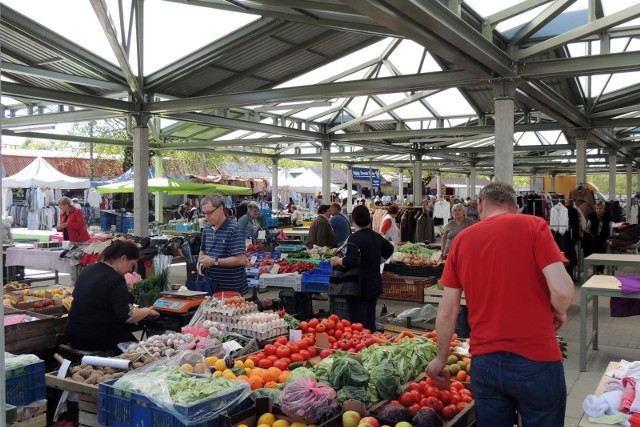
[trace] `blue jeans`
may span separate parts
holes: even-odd
[[[563,427],[566,404],[566,386],[562,362],[543,362],[533,361],[510,352],[498,352],[482,355],[474,355],[471,365],[472,388],[474,395],[477,427],[513,427],[516,410],[520,413],[523,421],[523,427]]]

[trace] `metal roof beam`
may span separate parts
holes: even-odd
[[[610,28],[634,19],[640,15],[640,4],[636,4],[587,24],[559,35],[538,43],[533,46],[514,52],[514,59],[519,60],[540,54],[582,39],[588,36],[606,31]]]
[[[119,91],[126,90],[126,86],[121,84],[97,79],[57,72],[42,68],[17,64],[3,61],[1,65],[2,72],[7,72],[24,75],[34,76],[67,83],[98,88],[102,89]]]
[[[518,63],[518,76],[523,79],[546,79],[568,77],[586,76],[600,74],[618,73],[638,70],[638,65],[640,62],[640,52],[623,52],[625,53],[604,54],[579,57],[522,62]]]
[[[106,36],[109,43],[117,59],[123,74],[136,101],[140,103],[144,102],[144,94],[136,76],[129,63],[127,52],[125,52],[118,39],[117,32],[107,10],[107,6],[105,0],[90,0],[93,8]]]
[[[217,126],[229,129],[237,129],[296,137],[310,140],[325,139],[325,134],[279,126],[269,125],[261,123],[242,120],[232,119],[196,113],[176,113],[172,114],[163,114],[162,117],[172,120],[176,120],[192,122],[205,125]]]
[[[145,111],[151,113],[162,113],[199,110],[214,108],[223,108],[279,102],[289,102],[302,100],[350,97],[377,94],[419,90],[442,89],[460,85],[477,84],[479,79],[467,71],[450,71],[418,74],[399,77],[359,80],[255,91],[242,93],[204,96],[191,99],[181,99],[146,103]]]
[[[184,141],[179,142],[173,141],[167,142],[163,145],[167,150],[176,149],[192,149],[218,147],[249,146],[257,146],[264,145],[268,146],[286,144],[295,144],[301,142],[308,142],[308,140],[303,140],[294,138],[280,137],[278,138],[265,138],[218,140],[207,141],[205,140],[196,140],[188,138]]]
[[[131,102],[112,99],[95,96],[34,87],[30,86],[18,84],[2,81],[2,92],[4,96],[13,97],[19,97],[57,103],[98,109],[119,111],[129,113],[136,113],[138,110],[135,103]]]
[[[40,139],[55,140],[77,142],[112,145],[129,147],[133,146],[132,141],[118,140],[114,139],[85,137],[81,136],[34,132],[17,132],[7,129],[2,129],[1,134],[5,136],[10,136],[34,139]],[[158,144],[150,143],[149,148],[157,148]]]
[[[510,39],[509,43],[515,46],[519,45],[533,35],[540,29],[542,28],[559,15],[577,0],[556,0],[541,13],[532,20],[527,23]]]
[[[505,8],[493,14],[486,17],[488,24],[494,27],[498,24],[502,22],[529,11],[547,3],[551,2],[553,0],[526,0],[510,7]]]
[[[3,128],[10,129],[16,127],[55,124],[77,122],[96,120],[104,120],[123,117],[123,113],[100,110],[79,110],[75,111],[56,113],[38,114],[8,118],[4,118],[2,122]]]

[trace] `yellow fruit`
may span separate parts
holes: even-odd
[[[253,360],[249,359],[244,362],[244,368],[251,368],[251,369],[255,367],[255,364]]]
[[[193,372],[199,374],[204,374],[206,368],[205,364],[201,363],[196,363],[193,368]]]
[[[235,367],[244,368],[244,362],[240,360],[236,360],[234,364]]]
[[[299,422],[295,422],[291,423],[290,427],[306,427],[308,426],[303,423]]]
[[[227,370],[226,362],[223,360],[225,359],[218,359],[215,363],[214,365],[216,370],[219,371],[224,371],[226,368]]]
[[[222,371],[217,371],[217,369],[214,373],[213,371],[213,375],[216,376],[223,376],[223,375]]]
[[[256,427],[271,427],[270,425],[266,424],[260,424]]]
[[[213,367],[218,359],[218,358],[214,356],[210,356],[210,357],[205,358],[205,363],[207,367]]]
[[[236,376],[232,371],[228,370],[222,373],[224,374],[222,376],[225,378],[231,379],[235,379],[236,377]]]
[[[182,365],[181,364],[181,368],[186,371],[189,372],[194,372],[194,367],[191,365],[187,363],[186,363]]]
[[[262,414],[259,418],[257,422],[258,425],[265,424],[271,427],[274,423],[276,421],[275,416],[271,413],[266,413]]]
[[[290,425],[288,421],[283,419],[279,419],[281,420],[277,420],[273,423],[272,427],[290,427]]]
[[[245,424],[241,424],[235,427],[250,427]]]
[[[244,370],[245,368],[245,373],[247,377],[248,375],[248,378],[251,374],[252,370],[253,369],[245,367]]]

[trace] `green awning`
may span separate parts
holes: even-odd
[[[148,192],[161,192],[169,194],[194,194],[203,195],[210,194],[233,195],[252,195],[251,188],[235,186],[215,184],[204,184],[182,180],[166,178],[152,178],[148,180]],[[126,181],[124,182],[110,184],[97,187],[96,189],[100,194],[111,193],[134,193],[134,181]]]

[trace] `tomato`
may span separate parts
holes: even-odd
[[[440,399],[443,404],[443,405],[447,405],[451,404],[451,392],[447,390],[441,390],[440,393]]]
[[[311,333],[315,334],[316,330],[315,327],[313,327],[309,326],[307,330],[310,334]]]
[[[398,399],[401,404],[406,407],[410,407],[412,405],[416,403],[415,396],[409,392],[402,392]]]
[[[462,397],[462,395],[466,395],[473,396],[472,392],[469,389],[465,388],[464,388],[459,390],[459,393]]]
[[[286,336],[281,336],[276,339],[276,342],[278,342],[282,344],[287,344],[288,342],[288,340]]]
[[[267,369],[273,366],[273,361],[269,359],[266,358],[259,361],[258,365],[260,368]]]
[[[247,360],[251,360],[253,361],[255,366],[258,366],[259,362],[262,358],[261,358],[256,355],[252,355],[247,357]]]
[[[438,399],[434,397],[428,397],[427,399],[426,397],[427,403],[426,407],[427,406],[431,408],[435,411],[440,414],[441,413],[444,406],[442,402]]]
[[[317,333],[322,333],[326,332],[326,326],[324,324],[320,324],[315,328]]]
[[[364,347],[365,349],[365,344],[361,342],[354,346],[354,348],[356,352],[360,352]]]
[[[314,329],[318,327],[319,322],[317,318],[314,318],[309,321],[308,322],[308,327],[310,328],[314,328]]]
[[[454,390],[458,390],[465,389],[464,383],[463,385],[462,382],[457,381],[453,381],[451,384],[451,389]]]
[[[473,401],[473,397],[468,395],[461,395],[460,399],[460,403],[470,403]]]
[[[348,320],[346,319],[342,319],[344,320],[341,320],[342,325],[346,328],[346,327],[351,326],[351,322]]]
[[[266,355],[275,355],[277,350],[275,346],[270,344],[266,344],[264,348],[264,351]]]
[[[333,320],[329,319],[326,323],[325,325],[327,329],[332,330],[330,329],[335,329],[336,325],[336,322]]]
[[[337,322],[336,325],[335,329],[338,330],[344,330],[344,326],[342,322],[340,321],[341,322]]]
[[[416,383],[411,383],[408,388],[410,392],[415,390],[419,392],[422,392],[422,388],[421,388],[420,384]]]
[[[343,331],[340,329],[336,329],[334,332],[334,337],[339,340],[343,335]]]
[[[460,394],[457,393],[452,391],[450,399],[451,404],[455,405],[461,401]]]
[[[308,342],[304,339],[301,340],[295,343],[299,346],[299,349],[307,349],[308,347]]]
[[[315,336],[313,337],[305,337],[304,340],[307,344],[308,347],[315,345]]]
[[[317,348],[315,346],[314,346],[307,347],[311,357],[315,357],[317,354]]]
[[[459,413],[460,412],[465,409],[468,405],[468,403],[466,402],[461,402],[456,405],[456,408]]]
[[[300,353],[305,361],[311,358],[311,355],[309,351],[305,349],[301,349],[300,352]]]
[[[323,359],[333,354],[334,351],[329,349],[323,349],[322,351],[321,349],[320,355],[321,359]]]
[[[299,353],[292,353],[290,358],[292,362],[300,362],[304,361],[304,360],[303,356]]]
[[[427,387],[424,394],[428,397],[434,397],[439,399],[441,396],[440,391],[437,387],[433,386],[427,386]]]
[[[362,324],[363,323],[353,323],[352,326],[353,330],[358,331],[362,331],[364,328]]]
[[[337,314],[333,314],[329,316],[329,319],[333,321],[336,324],[340,321],[339,316],[335,315]]]
[[[256,356],[261,359],[265,357],[266,357],[266,355],[264,351],[262,351],[258,353],[257,352]]]
[[[414,396],[414,401],[417,403],[422,397],[421,393],[420,392],[415,390],[412,390],[408,392]]]
[[[328,339],[329,343],[336,343],[338,340],[333,336],[329,336]]]
[[[282,345],[281,346],[277,348],[277,350],[276,355],[279,357],[277,358],[282,358],[289,357],[291,353],[291,349],[288,346]]]
[[[349,340],[343,339],[337,343],[341,349],[346,351],[347,350],[349,349],[351,345]]]
[[[273,363],[273,366],[283,371],[288,369],[289,365],[286,360],[282,359],[279,359]]]
[[[289,346],[291,349],[291,353],[298,353],[300,349],[300,345],[299,347],[298,343],[290,343]]]
[[[458,411],[455,405],[451,404],[450,405],[444,406],[442,410],[442,416],[443,418],[448,419],[454,418]]]
[[[419,404],[414,404],[408,407],[409,411],[412,417],[422,408]]]
[[[308,323],[306,321],[302,321],[301,323],[300,321],[300,327],[301,331],[306,332],[308,328]]]

